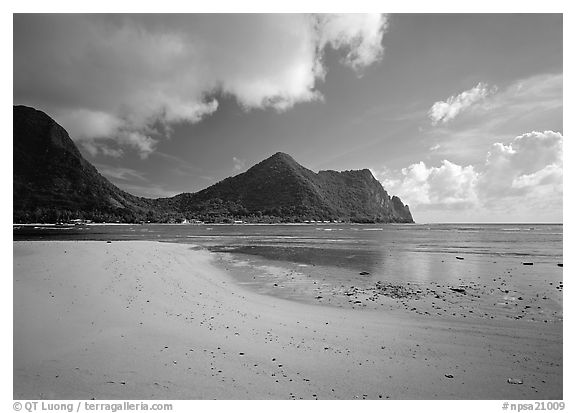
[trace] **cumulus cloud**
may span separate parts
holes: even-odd
[[[503,197],[524,196],[528,194],[534,195],[536,190],[541,196],[543,191],[551,194],[562,194],[563,174],[563,137],[559,132],[547,131],[541,132],[533,131],[514,138],[510,144],[495,143],[488,153],[484,167],[485,171],[479,183],[479,192],[488,199],[498,199]]]
[[[55,117],[71,134],[94,152],[121,154],[121,147],[131,148],[145,157],[154,150],[162,136],[169,132],[171,124],[182,122],[198,122],[218,109],[217,95],[233,96],[245,110],[270,107],[280,111],[287,110],[298,103],[323,99],[315,85],[326,76],[322,57],[327,47],[341,50],[345,55],[341,62],[358,72],[382,58],[382,37],[387,27],[387,16],[357,14],[335,15],[256,14],[245,15],[14,15],[14,102],[37,106]]]
[[[335,49],[346,49],[347,53],[342,62],[356,70],[359,70],[374,63],[382,57],[383,51],[381,44],[382,37],[388,26],[386,16],[378,14],[345,14],[333,15],[317,15],[317,29],[320,38],[319,43],[319,49],[322,50],[326,45],[330,45]]]
[[[453,119],[460,114],[481,101],[491,94],[495,92],[495,88],[489,88],[487,84],[481,82],[472,88],[457,95],[450,96],[446,101],[438,101],[433,104],[428,113],[428,115],[434,125],[441,123],[445,123]]]
[[[411,205],[425,205],[429,208],[446,208],[457,209],[467,207],[477,203],[477,195],[475,189],[478,178],[478,172],[471,166],[464,167],[453,163],[445,159],[439,167],[429,167],[423,162],[416,163],[402,169],[399,179],[386,180],[383,184],[393,193],[402,197],[403,201]]]
[[[469,165],[463,166],[444,160],[440,166],[428,166],[423,162],[415,163],[396,172],[386,169],[375,170],[374,174],[390,192],[399,196],[414,209],[424,210],[428,209],[507,208],[513,210],[519,207],[542,208],[554,208],[561,211],[563,188],[563,137],[561,133],[550,131],[539,132],[534,131],[515,137],[509,144],[495,143],[486,154],[485,162],[478,166]]]

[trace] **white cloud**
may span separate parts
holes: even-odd
[[[33,105],[45,110],[64,126],[75,140],[92,141],[85,146],[97,151],[99,147],[111,148],[110,140],[131,148],[145,157],[155,149],[163,130],[169,132],[170,124],[178,122],[198,122],[218,109],[216,97],[220,93],[232,96],[246,109],[271,107],[280,111],[286,110],[298,103],[323,99],[315,84],[324,78],[323,54],[327,46],[346,52],[343,62],[358,72],[381,59],[383,52],[381,41],[387,26],[387,17],[380,15],[347,14],[343,15],[250,14],[246,15],[185,15],[14,15],[14,102]]]
[[[542,169],[531,174],[516,176],[512,182],[512,187],[522,189],[528,188],[531,189],[537,186],[552,185],[558,185],[557,189],[562,192],[563,174],[563,169],[561,165],[556,164],[548,165]]]
[[[445,123],[453,119],[461,113],[465,111],[472,106],[480,102],[491,94],[495,92],[495,88],[489,88],[487,84],[483,83],[478,83],[476,86],[457,95],[450,96],[446,101],[438,101],[433,104],[428,113],[428,115],[434,125],[438,123]]]
[[[476,124],[478,130],[497,131],[511,126],[518,127],[525,127],[534,124],[540,125],[561,122],[563,102],[563,74],[542,74],[526,78],[520,79],[500,89],[493,87],[493,92],[476,104],[471,106],[466,112],[468,121]]]
[[[343,60],[344,63],[356,70],[359,70],[374,63],[382,58],[383,50],[381,43],[382,37],[388,26],[388,24],[386,16],[377,14],[334,14],[330,15],[316,15],[317,23],[320,40],[318,48],[322,49],[329,44],[335,49],[347,49],[348,52]]]
[[[100,143],[102,142],[94,143],[97,141],[91,140],[81,140],[79,143],[85,150],[93,156],[95,156],[100,153],[106,156],[114,158],[119,158],[124,155],[124,151],[120,148],[114,148],[109,146],[108,143]]]
[[[552,212],[561,218],[563,187],[563,137],[561,133],[550,131],[539,132],[534,131],[516,137],[508,144],[499,142],[492,145],[490,151],[486,153],[484,164],[476,167],[472,165],[462,166],[444,159],[440,166],[428,166],[423,162],[415,163],[398,171],[391,171],[387,169],[376,169],[374,173],[390,193],[400,196],[403,201],[409,204],[415,213],[432,209],[466,209],[508,211],[511,215],[516,211],[530,212],[537,220],[541,211]]]
[[[102,145],[98,147],[98,148],[94,147],[93,152],[93,156],[99,151],[106,156],[112,157],[115,158],[119,158],[123,156],[124,155],[124,151],[122,149],[118,148],[110,148],[106,146]]]
[[[234,169],[235,173],[236,172],[242,171],[245,167],[246,163],[246,160],[235,157],[233,157]]]
[[[105,138],[115,134],[121,128],[123,121],[116,116],[103,112],[84,109],[74,109],[67,111],[61,115],[59,120],[68,128],[74,132],[74,136],[79,139],[85,138],[88,136],[95,138]]]
[[[451,122],[439,124],[435,127],[424,128],[421,132],[423,139],[441,146],[435,155],[441,154],[445,159],[458,159],[462,162],[482,162],[486,156],[487,148],[498,142],[508,141],[527,130],[561,130],[563,123],[563,74],[542,74],[517,80],[506,85],[499,85],[497,91],[478,102],[470,106]]]
[[[439,167],[429,167],[423,162],[416,163],[402,169],[398,179],[384,181],[383,186],[392,193],[401,197],[404,202],[412,206],[423,205],[429,208],[436,208],[440,207],[457,209],[477,204],[477,195],[475,189],[478,178],[478,172],[471,166],[462,167],[445,159]],[[382,177],[379,173],[376,177]]]
[[[562,194],[563,171],[563,137],[560,133],[551,131],[538,132],[534,131],[514,138],[510,144],[495,143],[488,153],[484,167],[485,171],[479,183],[479,190],[482,195],[489,199],[530,195],[537,188],[544,190],[551,196]]]

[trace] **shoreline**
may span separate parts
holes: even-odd
[[[219,223],[200,222],[198,223],[162,223],[158,222],[136,223],[108,222],[98,223],[94,222],[77,224],[82,226],[117,226],[146,225],[150,226],[155,225],[180,225],[189,226],[187,225],[210,226],[214,225],[221,226],[313,226],[317,225],[321,226],[330,225],[348,225],[369,226],[373,225],[410,226],[425,226],[460,225],[512,225],[529,226],[527,225],[541,226],[550,225],[563,226],[563,222],[487,222],[489,223],[463,222],[448,223],[442,222],[433,222],[429,223],[423,222],[414,222],[410,223],[396,222],[378,222],[372,223],[350,222],[282,222],[278,223],[270,222],[265,222]],[[12,227],[17,227],[44,226],[48,227],[60,225],[72,226],[77,225],[74,223],[64,223],[60,224],[54,223],[12,223]]]
[[[217,263],[214,255],[193,245],[150,241],[14,241],[14,398],[33,399],[347,399],[562,399],[562,322],[535,325],[525,320],[445,319],[399,311],[342,308],[298,302],[258,293],[244,286]],[[508,379],[522,379],[522,385],[508,384]]]
[[[224,249],[207,247],[217,255],[216,265],[229,273],[238,283],[258,293],[310,304],[331,306],[352,309],[370,309],[402,314],[410,311],[421,315],[453,319],[527,320],[537,323],[558,323],[563,321],[563,281],[557,281],[557,276],[541,279],[537,286],[525,281],[520,284],[516,281],[528,275],[521,272],[522,263],[516,259],[502,258],[497,261],[472,258],[461,265],[457,260],[453,265],[447,263],[455,260],[455,253],[437,254],[426,263],[434,266],[434,272],[441,273],[457,263],[460,277],[431,280],[419,278],[391,277],[385,273],[357,272],[363,270],[361,266],[355,269],[338,265],[308,264],[261,256],[251,253],[228,252]],[[414,262],[421,254],[414,253],[412,258]],[[560,269],[556,266],[549,266],[556,272]]]

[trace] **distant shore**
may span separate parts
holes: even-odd
[[[259,293],[244,287],[233,274],[239,269],[218,263],[215,255],[190,245],[148,241],[14,241],[14,398],[19,399],[454,399],[562,399],[562,322],[537,323],[525,320],[446,318],[398,310],[358,309],[310,304]]]
[[[67,226],[81,225],[84,226],[97,226],[120,225],[130,226],[131,225],[176,225],[180,226],[195,225],[209,225],[226,226],[241,225],[245,226],[256,225],[272,226],[295,225],[399,225],[403,226],[408,225],[429,225],[431,224],[413,223],[370,223],[348,222],[319,222],[253,222],[231,223],[224,223],[220,222],[212,223],[208,222],[190,223],[163,223],[159,222],[139,223],[106,223],[93,223],[95,222],[77,224],[71,223],[58,224],[54,223],[14,223],[12,227],[21,227],[42,226],[46,227]]]

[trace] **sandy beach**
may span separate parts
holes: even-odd
[[[301,302],[254,291],[233,278],[234,265],[218,263],[217,255],[191,245],[143,241],[14,241],[14,399],[459,399],[562,399],[562,321],[545,322],[523,319],[446,317],[403,308],[367,306],[360,308]]]

